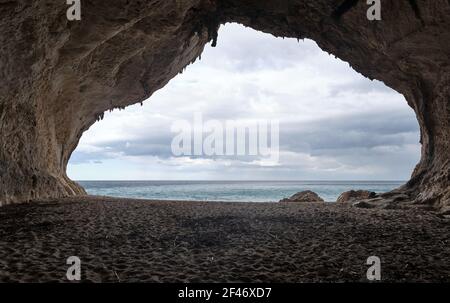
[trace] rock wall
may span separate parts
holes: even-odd
[[[219,25],[228,22],[236,22],[277,36],[313,39],[325,50],[350,63],[355,70],[370,78],[382,81],[405,96],[409,104],[416,112],[421,130],[422,157],[410,180],[402,189],[418,202],[441,207],[450,207],[450,69],[449,65],[450,51],[450,0],[382,0],[382,21],[368,21],[366,17],[367,5],[363,0],[158,0],[110,0],[82,1],[82,20],[69,22],[66,17],[67,4],[62,0],[0,0],[0,204],[27,201],[35,198],[58,197],[84,194],[84,189],[66,177],[66,165],[82,134],[97,120],[102,118],[105,111],[141,102],[161,88],[201,54],[206,43],[215,42]]]

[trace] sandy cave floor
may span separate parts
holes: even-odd
[[[392,210],[355,208],[348,205],[309,203],[236,203],[152,201],[97,197],[72,198],[0,207],[0,282],[66,282],[67,260],[68,256],[78,256],[82,263],[82,281],[91,282],[333,282],[351,281],[366,282],[366,261],[369,256],[378,256],[381,260],[381,273],[383,282],[450,282],[450,220],[433,212],[418,209]]]

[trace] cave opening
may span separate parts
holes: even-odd
[[[33,12],[36,17],[23,19],[30,11],[21,9],[30,8],[24,3],[7,7],[2,11],[3,39],[2,58],[6,58],[1,79],[0,126],[0,138],[3,145],[0,151],[0,205],[43,199],[84,195],[86,191],[66,175],[67,164],[83,133],[109,110],[124,107],[144,101],[162,88],[182,70],[200,56],[208,42],[219,43],[216,30],[220,24],[235,22],[278,37],[312,39],[325,51],[350,64],[354,70],[371,79],[377,79],[404,96],[408,104],[415,112],[420,129],[421,155],[409,181],[400,190],[412,203],[448,212],[450,200],[449,117],[448,101],[450,82],[448,67],[449,50],[445,42],[450,38],[448,13],[450,8],[446,0],[432,2],[386,1],[382,3],[382,21],[368,20],[367,4],[362,1],[344,2],[355,4],[342,6],[342,1],[238,1],[201,0],[192,2],[171,1],[162,3],[131,1],[124,3],[89,2],[84,5],[82,21],[73,23],[65,18],[67,7],[64,3],[56,3]],[[392,125],[398,122],[394,117],[387,125]]]
[[[388,191],[405,183],[420,158],[419,129],[414,112],[408,105],[403,96],[377,80],[371,81],[355,71],[346,63],[323,51],[312,40],[282,39],[233,23],[221,26],[216,47],[206,47],[201,58],[142,104],[132,105],[123,110],[108,112],[84,134],[68,165],[68,177],[80,182],[90,194],[118,195],[119,183],[94,183],[90,181],[134,181],[138,180],[215,181],[283,181],[314,180],[324,182],[339,181],[336,191],[325,195],[328,200],[334,200],[339,193],[361,185],[347,180],[367,182],[387,181],[376,188],[381,192]],[[186,156],[175,156],[170,146],[175,134],[170,130],[175,120],[194,121],[194,113],[200,113],[204,121],[213,120],[223,124],[230,120],[279,120],[279,158],[277,163],[269,163],[259,155],[213,156],[206,155]],[[158,189],[144,190],[145,183],[134,183],[137,190],[124,194],[142,198],[162,198],[181,199],[178,195],[172,196]],[[258,197],[264,201],[272,201],[279,195],[292,193],[298,184],[292,183],[281,191],[265,192]],[[235,196],[220,196],[217,189],[209,195],[218,200],[239,199]],[[172,194],[186,189],[185,183],[172,186]],[[207,196],[189,195],[190,199],[212,199]],[[234,190],[245,190],[245,187],[234,186]],[[309,188],[317,188],[318,184],[309,184]]]

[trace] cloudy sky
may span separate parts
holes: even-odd
[[[348,64],[325,53],[312,40],[281,39],[234,24],[228,24],[219,30],[219,39],[217,48],[206,47],[201,59],[194,64],[146,101],[143,106],[135,105],[124,110],[105,114],[105,119],[95,124],[84,134],[68,165],[68,175],[75,180],[335,180],[406,180],[419,159],[420,152],[418,124],[413,113],[402,96],[378,81],[370,81],[350,68]],[[269,162],[263,156],[243,157],[174,156],[170,146],[176,133],[171,132],[172,123],[180,120],[193,121],[195,113],[200,113],[205,121],[213,119],[225,125],[227,120],[244,121],[254,120],[267,121],[279,120],[280,153],[278,162]]]

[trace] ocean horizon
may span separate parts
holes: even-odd
[[[85,188],[88,194],[93,195],[126,198],[161,200],[228,202],[277,202],[298,192],[306,190],[314,191],[327,202],[334,202],[342,192],[350,190],[366,190],[380,193],[392,190],[404,184],[407,181],[391,180],[369,181],[335,181],[331,180],[323,181],[306,180],[300,181],[274,181],[266,180],[262,181],[252,180],[241,181],[235,180],[217,180],[213,181],[199,180],[135,180],[131,181],[125,180],[101,180],[93,181],[81,180],[77,182]]]

